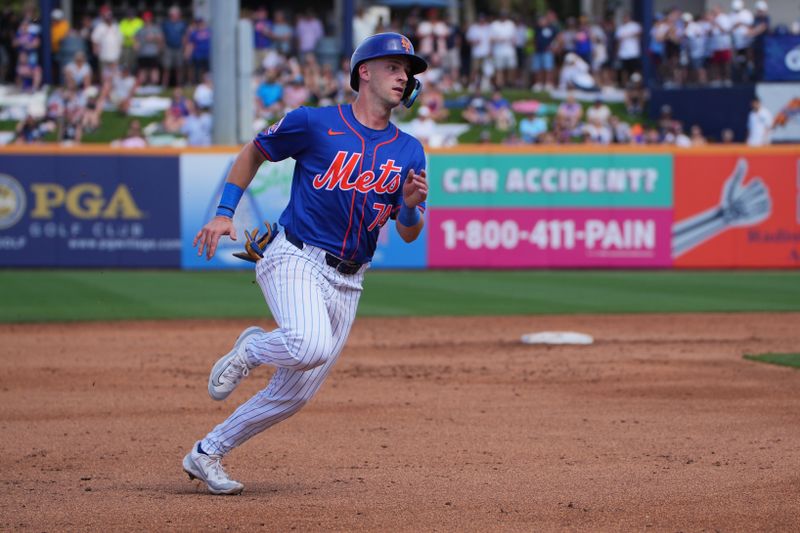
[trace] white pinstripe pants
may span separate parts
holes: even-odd
[[[256,278],[278,326],[275,330],[252,338],[246,346],[247,355],[252,363],[274,365],[277,370],[265,388],[236,409],[227,419],[212,430],[201,443],[207,453],[224,455],[250,438],[299,411],[317,391],[338,357],[346,341],[355,317],[366,266],[354,275],[343,275],[325,263],[325,251],[309,245],[300,250],[286,240],[281,232],[268,248],[264,258],[256,264]]]

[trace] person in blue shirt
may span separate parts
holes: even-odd
[[[519,133],[523,142],[528,143],[537,143],[542,135],[547,132],[548,128],[546,118],[538,115],[536,110],[530,110],[527,115],[520,120],[519,125]]]
[[[279,82],[275,71],[269,70],[264,73],[263,79],[256,90],[256,106],[258,116],[267,120],[271,120],[280,113],[282,106],[283,86]]]
[[[266,56],[273,46],[272,35],[272,22],[268,17],[268,10],[263,6],[259,6],[253,15],[254,49],[255,49],[254,60],[254,70],[259,71],[263,68],[263,63]]]
[[[239,494],[244,485],[227,477],[220,459],[252,437],[299,411],[316,393],[341,352],[353,324],[365,274],[376,248],[381,228],[394,219],[395,230],[406,243],[417,239],[423,228],[427,194],[426,159],[421,143],[390,122],[392,110],[402,103],[410,108],[421,85],[414,76],[427,69],[427,61],[416,55],[410,39],[397,33],[381,33],[363,40],[351,57],[350,86],[358,94],[353,104],[318,108],[298,107],[244,145],[228,173],[216,216],[197,233],[194,242],[199,254],[212,258],[222,235],[237,239],[233,218],[240,198],[263,162],[295,159],[289,203],[279,219],[282,229],[270,244],[250,243],[256,262],[255,275],[278,327],[270,331],[254,326],[242,331],[232,350],[217,361],[209,375],[208,392],[214,400],[225,400],[244,377],[261,364],[277,368],[267,387],[245,402],[192,447],[182,462],[188,477],[203,480],[212,494]]]
[[[169,9],[168,15],[168,19],[162,23],[162,29],[165,45],[162,54],[162,65],[164,70],[162,79],[163,87],[168,89],[171,80],[174,79],[174,86],[182,86],[184,79],[184,57],[183,53],[184,45],[188,24],[181,18],[181,12],[179,7],[174,6]],[[171,75],[174,70],[174,77]]]
[[[531,67],[535,77],[533,91],[540,91],[545,88],[552,88],[554,85],[554,73],[555,63],[554,54],[552,49],[553,43],[557,37],[559,32],[558,26],[549,22],[548,16],[543,15],[538,18],[536,26],[534,30],[534,38],[535,50],[531,62]]]
[[[193,28],[189,31],[184,56],[191,64],[191,78],[190,82],[194,84],[199,83],[202,78],[203,74],[210,70],[211,34],[211,30],[204,18],[197,17]]]

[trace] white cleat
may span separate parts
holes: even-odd
[[[252,326],[243,331],[238,338],[231,351],[216,362],[211,371],[208,384],[208,392],[212,399],[219,401],[226,399],[238,385],[241,380],[248,375],[252,367],[248,364],[245,352],[246,340],[253,335],[263,333],[263,328]]]
[[[191,480],[196,479],[200,479],[206,483],[210,492],[216,495],[236,495],[241,493],[244,489],[244,485],[234,480],[231,480],[223,468],[221,462],[222,456],[218,455],[208,455],[198,451],[199,442],[193,446],[192,451],[187,454],[183,460],[183,468]]]

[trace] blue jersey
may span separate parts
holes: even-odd
[[[424,151],[419,141],[401,131],[391,123],[384,130],[373,130],[357,122],[350,104],[320,108],[299,108],[289,113],[281,120],[256,136],[253,143],[269,161],[279,161],[291,157],[296,160],[289,203],[278,221],[282,226],[306,243],[326,250],[341,258],[363,263],[371,260],[376,247],[380,229],[398,210],[402,201],[402,187],[410,169],[419,174],[426,166]],[[424,202],[419,208],[424,211]]]

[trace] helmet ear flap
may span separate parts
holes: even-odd
[[[408,81],[401,101],[406,108],[411,108],[419,93],[421,90],[422,84],[418,79],[414,77],[410,77]]]

